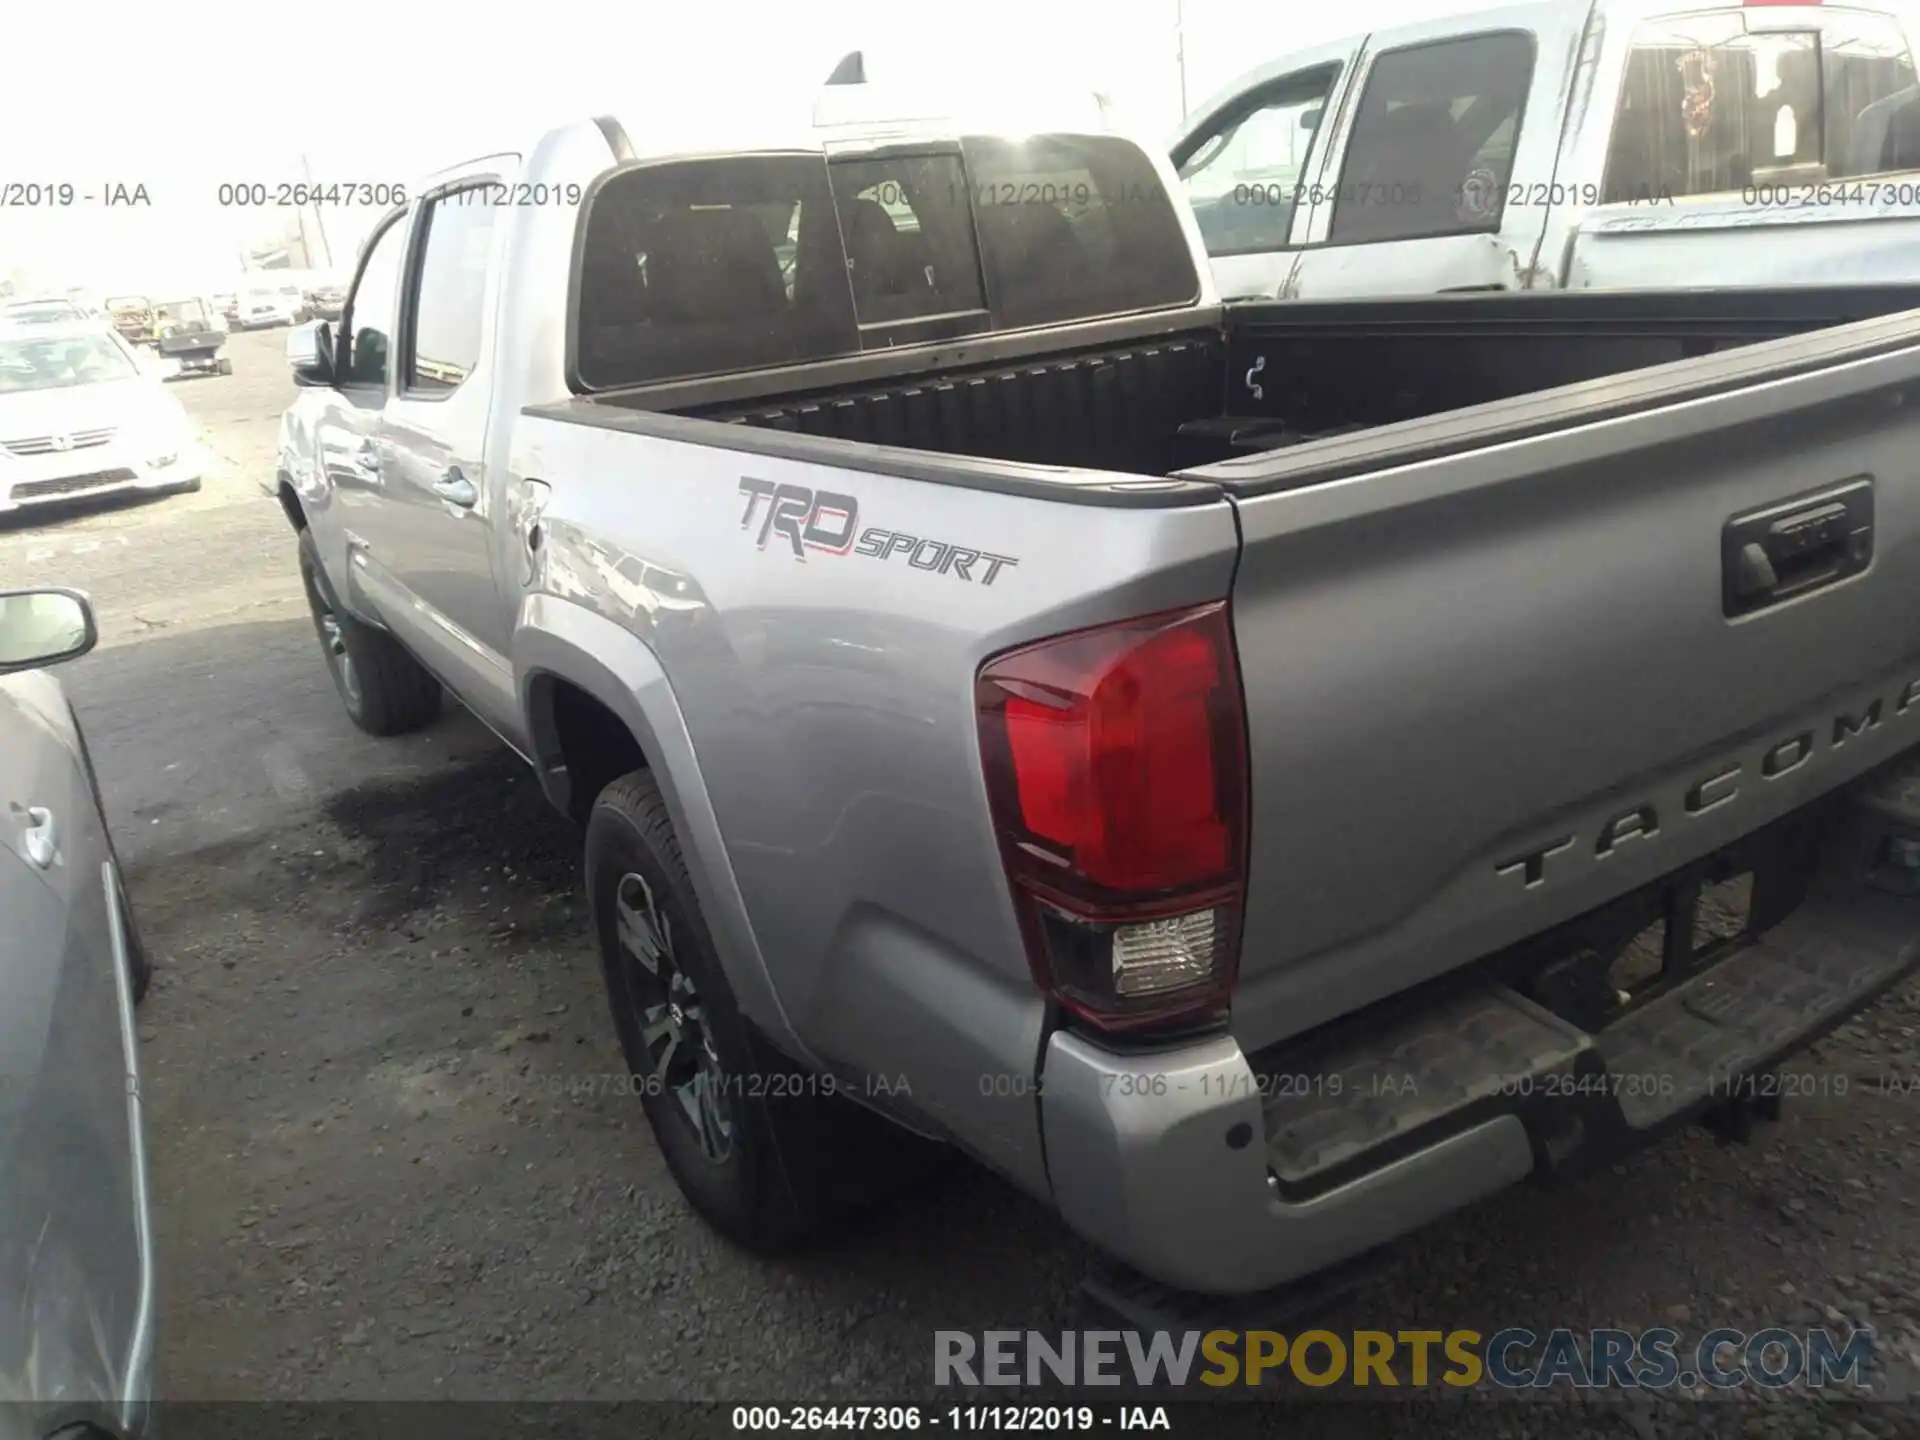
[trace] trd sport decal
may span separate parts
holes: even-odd
[[[755,543],[763,551],[777,535],[790,545],[794,559],[805,561],[809,551],[836,556],[854,553],[886,561],[903,554],[911,568],[951,575],[990,586],[1003,569],[1018,566],[1016,558],[877,527],[858,528],[858,502],[853,496],[744,477],[739,490],[748,498],[740,528],[750,529],[759,520]]]

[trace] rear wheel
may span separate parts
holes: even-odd
[[[389,635],[354,618],[339,605],[321,563],[310,530],[299,531],[299,564],[317,635],[338,692],[350,718],[360,729],[380,737],[416,730],[431,722],[439,713],[443,697],[438,682]]]
[[[232,360],[223,357],[218,360],[216,367],[216,373],[223,376],[227,376],[233,374]]]
[[[931,1146],[832,1092],[831,1085],[776,1053],[741,1015],[721,968],[657,782],[643,769],[610,783],[593,803],[586,830],[585,863],[588,896],[609,999],[628,1068],[668,1167],[691,1204],[713,1226],[742,1245],[768,1251],[790,1248],[822,1222],[925,1168]]]

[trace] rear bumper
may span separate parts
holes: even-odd
[[[1041,1108],[1049,1175],[1060,1212],[1085,1237],[1154,1280],[1186,1291],[1227,1296],[1268,1289],[1351,1258],[1529,1176],[1580,1170],[1636,1147],[1716,1107],[1779,1094],[1761,1077],[1920,967],[1920,894],[1903,893],[1878,863],[1889,835],[1920,839],[1920,759],[1906,758],[1869,778],[1824,829],[1806,900],[1787,918],[1594,1034],[1581,1030],[1495,980],[1464,980],[1431,999],[1250,1057],[1228,1036],[1149,1054],[1118,1054],[1062,1031],[1049,1040]],[[1902,881],[1920,891],[1920,871]]]

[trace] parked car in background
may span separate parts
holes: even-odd
[[[1238,78],[1189,116],[1171,148],[1224,294],[1314,299],[1477,290],[1876,282],[1920,279],[1920,91],[1913,62],[1920,10],[1911,4],[1730,3],[1685,5],[1668,0],[1587,0],[1462,13],[1299,50]]]
[[[1219,304],[1196,223],[1166,155],[1115,132],[1023,125],[1017,134],[880,115],[746,153],[645,154],[610,116],[429,177],[370,237],[341,327],[321,321],[288,337],[298,394],[280,426],[278,487],[325,662],[350,719],[381,736],[429,724],[449,691],[525,758],[553,805],[582,823],[587,902],[616,1031],[664,1159],[694,1208],[746,1244],[784,1245],[884,1176],[886,1122],[966,1149],[1043,1201],[1101,1250],[1184,1292],[1257,1291],[1356,1256],[1508,1185],[1611,1158],[1694,1118],[1738,1131],[1777,1065],[1920,966],[1919,612],[1920,285]],[[1657,974],[1630,947],[1654,923],[1670,937]],[[506,208],[495,192],[567,195],[566,207]]]
[[[132,345],[150,345],[155,338],[154,318],[151,300],[145,296],[108,297],[105,303],[106,315],[114,330]]]
[[[64,298],[12,301],[0,306],[0,325],[17,326],[26,325],[67,324],[86,321],[91,318],[81,305]]]
[[[74,591],[0,591],[0,952],[0,1228],[0,1434],[5,1440],[142,1435],[148,1429],[155,1316],[152,1238],[134,1010],[150,983],[151,968],[137,929],[80,724],[58,680],[40,670],[92,649],[97,633],[87,599]]]
[[[304,291],[305,307],[304,319],[320,319],[335,320],[340,319],[346,296],[345,285],[331,281],[322,281],[311,286]]]
[[[241,292],[238,298],[235,328],[241,330],[296,324],[305,318],[305,299],[299,284],[274,282],[255,286]]]
[[[130,345],[105,324],[90,322],[73,326],[0,329],[0,515],[29,506],[124,493],[198,490],[207,458],[184,407]]]

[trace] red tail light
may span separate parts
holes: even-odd
[[[1063,635],[998,656],[983,666],[975,687],[989,800],[1037,981],[1065,1005],[1103,1029],[1122,1030],[1196,1020],[1223,1012],[1236,975],[1245,878],[1248,789],[1243,701],[1226,605],[1217,603]]]

